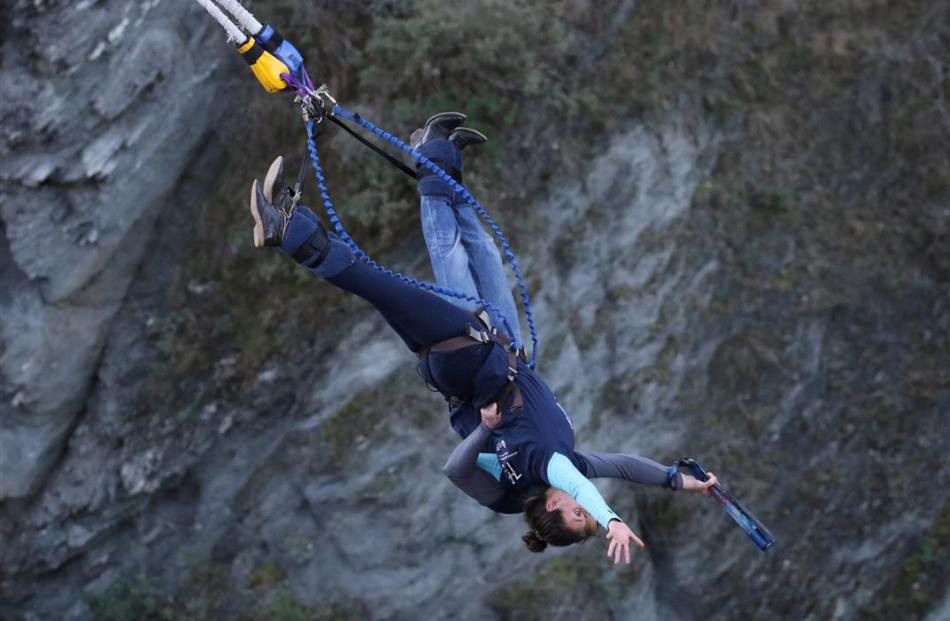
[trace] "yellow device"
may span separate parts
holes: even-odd
[[[254,75],[265,90],[269,92],[278,92],[288,88],[287,83],[279,76],[291,73],[286,64],[264,49],[253,37],[249,37],[245,42],[238,47],[238,51],[250,67]]]

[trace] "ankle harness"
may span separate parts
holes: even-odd
[[[324,261],[328,253],[330,244],[328,236],[326,232],[322,227],[318,227],[314,233],[292,254],[292,258],[298,263],[310,269],[317,267]]]

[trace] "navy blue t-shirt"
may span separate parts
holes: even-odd
[[[546,472],[549,460],[556,453],[562,453],[583,473],[586,465],[574,452],[574,431],[570,420],[554,394],[540,376],[519,359],[515,382],[522,395],[523,405],[518,408],[511,408],[511,397],[503,406],[501,423],[494,428],[485,452],[496,452],[502,468],[500,483],[523,502],[523,498],[549,485]],[[480,423],[480,415],[472,403],[464,403],[451,412],[450,418],[453,428],[465,439]]]

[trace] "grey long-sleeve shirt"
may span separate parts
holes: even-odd
[[[499,481],[501,467],[495,453],[480,453],[492,431],[482,423],[456,447],[443,468],[443,472],[457,487],[484,506],[494,505],[503,499],[507,491]],[[587,464],[586,478],[617,478],[640,484],[665,487],[672,483],[672,489],[679,489],[682,485],[682,478],[679,473],[669,482],[668,475],[670,468],[644,457],[633,455],[575,451]]]

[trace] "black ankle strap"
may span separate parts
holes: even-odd
[[[329,247],[329,240],[326,231],[320,226],[291,256],[298,263],[303,264],[309,268],[314,268],[318,266],[325,260]]]

